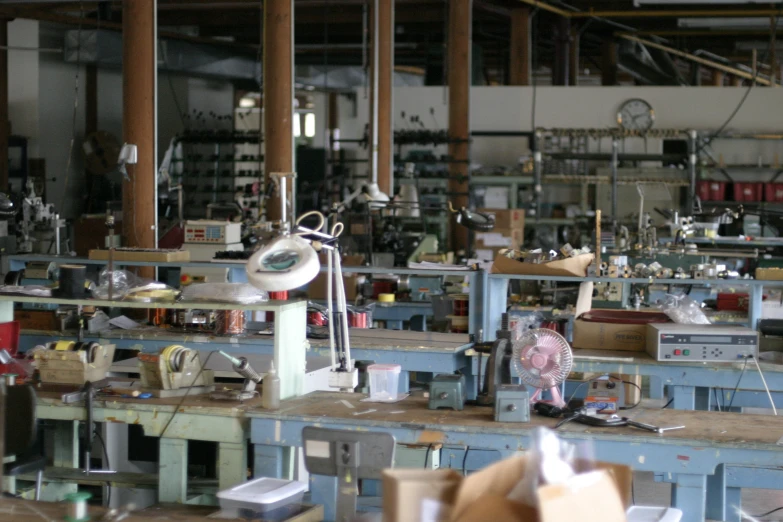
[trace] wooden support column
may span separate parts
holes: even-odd
[[[10,122],[8,100],[8,53],[6,48],[8,44],[8,25],[9,21],[6,19],[0,19],[0,44],[3,48],[0,51],[0,192],[8,193],[9,187],[9,167],[8,144],[10,132]]]
[[[155,214],[156,166],[156,27],[156,0],[123,0],[123,140],[127,143],[137,145],[138,159],[136,164],[126,166],[131,181],[124,181],[122,202],[123,216],[123,241],[126,246],[145,248],[156,248]],[[148,276],[154,275],[154,269],[147,267],[139,272]]]
[[[724,82],[725,76],[724,72],[717,70],[713,70],[712,73],[712,85],[718,87],[723,86]]]
[[[509,85],[526,86],[531,85],[531,20],[529,7],[518,7],[511,10],[510,47],[509,72]]]
[[[574,86],[578,86],[580,51],[580,32],[578,28],[572,26],[570,32],[569,63],[568,85]]]
[[[264,1],[263,59],[264,137],[265,165],[265,181],[267,185],[272,182],[269,174],[292,172],[294,168],[293,123],[293,38],[293,0]],[[278,194],[267,200],[266,211],[267,219],[272,221],[281,219],[281,201]]]
[[[394,0],[379,0],[378,57],[378,156],[378,182],[380,190],[390,196],[394,195],[393,178],[393,121],[392,117],[393,105],[394,37]]]
[[[450,199],[456,208],[467,207],[469,202],[468,194],[469,188],[467,177],[469,173],[469,135],[470,89],[472,82],[471,72],[472,20],[472,0],[450,0],[449,5],[448,57],[449,117],[449,138],[458,142],[449,144],[449,157],[456,161],[449,166],[449,187]],[[451,247],[455,250],[468,248],[468,234],[466,228],[454,225],[452,220]]]
[[[617,43],[610,39],[604,41],[602,47],[602,68],[601,73],[603,86],[612,86],[617,85],[618,81],[617,50]]]

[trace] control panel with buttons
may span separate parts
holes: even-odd
[[[700,325],[689,325],[669,323],[663,324],[650,324],[647,328],[647,352],[660,361],[703,362],[732,362],[745,359],[751,356],[757,356],[758,350],[758,333],[746,327],[730,326]]]

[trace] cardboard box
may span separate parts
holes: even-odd
[[[14,310],[14,320],[19,322],[21,329],[26,330],[60,331],[60,324],[54,311],[46,310]]]
[[[383,471],[383,522],[408,522],[420,520],[441,520],[445,518],[445,513],[454,502],[457,490],[462,479],[462,475],[451,469],[424,470],[420,469],[391,469]]]
[[[757,268],[755,272],[755,278],[759,280],[776,281],[783,280],[783,268]]]
[[[597,322],[590,322],[577,319],[574,322],[572,347],[576,349],[592,349],[626,351],[637,351],[642,352],[646,351],[646,340],[647,324],[636,325],[628,324],[620,324]]]
[[[593,262],[594,254],[581,254],[571,258],[543,263],[525,263],[514,260],[504,256],[496,257],[491,270],[491,273],[548,276],[565,276],[586,277],[588,266]]]
[[[191,259],[190,252],[186,250],[182,250],[148,249],[118,248],[114,250],[114,261],[139,261],[162,262],[176,262],[180,261],[187,262]],[[99,249],[89,250],[88,258],[91,260],[109,260],[109,250]]]
[[[360,255],[346,255],[341,258],[346,300],[349,302],[353,301],[358,297],[359,291],[359,286],[366,278],[364,274],[357,274],[346,271],[347,267],[363,265],[364,261],[364,256]],[[321,272],[316,277],[307,287],[308,298],[322,300],[327,299],[327,273]],[[319,255],[321,266],[327,266],[327,261],[325,255]],[[337,291],[333,287],[333,292]]]
[[[510,500],[507,495],[519,484],[529,465],[529,456],[525,455],[502,460],[466,477],[444,470],[387,470],[383,472],[383,522],[413,522],[435,520],[455,522],[478,522],[493,521],[516,522],[559,522],[567,520],[579,520],[585,522],[618,522],[626,520],[625,513],[631,501],[632,470],[625,466],[599,462],[590,463],[584,462],[578,463],[581,473],[566,484],[541,486],[536,492],[539,510]]]
[[[499,229],[524,229],[525,219],[525,211],[522,209],[507,209],[485,208],[479,208],[477,212],[489,214],[495,216],[495,232]]]
[[[477,232],[475,235],[475,250],[485,250],[489,249],[498,250],[503,248],[519,250],[524,242],[524,229],[506,229],[496,228],[489,232]]]

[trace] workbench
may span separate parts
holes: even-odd
[[[679,411],[640,407],[628,413],[635,420],[662,427],[684,425],[684,429],[657,434],[633,428],[597,428],[570,423],[557,430],[563,439],[576,443],[590,442],[596,459],[628,465],[636,470],[676,475],[676,481],[673,485],[673,505],[685,513],[684,522],[704,521],[706,513],[708,489],[711,494],[711,502],[724,505],[727,496],[726,469],[729,465],[770,467],[783,467],[783,445],[777,445],[783,433],[783,419],[770,416],[694,411]],[[319,392],[284,401],[278,411],[249,411],[252,444],[302,447],[302,428],[309,425],[356,431],[376,430],[392,433],[398,444],[449,445],[496,451],[498,460],[528,448],[532,431],[540,426],[552,428],[558,420],[534,415],[529,423],[494,423],[492,408],[467,405],[463,411],[428,410],[426,398],[414,397],[392,404],[358,402],[364,396]],[[336,480],[329,477],[311,477],[312,501],[324,505],[327,520],[333,520]],[[727,514],[716,513],[712,510],[712,518],[725,519]],[[354,408],[347,407],[342,401],[349,401]]]
[[[350,329],[352,359],[363,361],[373,361],[380,364],[401,364],[403,372],[425,372],[444,373],[465,372],[472,388],[476,388],[470,369],[470,359],[466,354],[472,344],[466,334],[444,334],[429,332],[394,331],[370,329]],[[114,344],[117,348],[152,353],[157,353],[163,348],[172,344],[179,344],[201,351],[203,355],[212,350],[222,350],[232,354],[273,354],[275,338],[270,335],[218,336],[209,333],[188,334],[169,329],[153,328],[134,330],[109,330],[95,334],[86,334],[83,340]],[[20,338],[20,352],[56,340],[76,340],[75,332],[66,335],[56,332],[33,330],[24,330]],[[310,339],[306,357],[330,357],[329,341]],[[408,380],[401,376],[402,391],[406,391]]]
[[[184,503],[188,501],[188,440],[215,441],[218,447],[216,468],[218,472],[218,489],[222,490],[247,480],[247,441],[249,437],[249,421],[246,416],[249,409],[260,407],[260,397],[244,402],[211,400],[208,395],[187,396],[159,442],[158,501]],[[181,398],[128,399],[111,397],[95,399],[93,418],[96,423],[141,425],[146,436],[160,437],[163,430],[172,417]],[[37,418],[56,421],[55,431],[54,462],[56,468],[77,468],[79,464],[79,422],[87,419],[84,402],[65,404],[61,401],[61,392],[38,391]],[[105,480],[111,480],[111,476],[101,476]]]
[[[32,520],[62,520],[67,513],[67,502],[36,502],[27,500],[9,499],[4,499],[0,506],[0,519],[9,522],[28,522]],[[218,508],[207,506],[189,506],[166,504],[158,504],[133,513],[121,519],[127,522],[138,522],[152,519],[160,521],[180,521],[185,522],[202,521],[206,522],[215,520]],[[270,522],[317,522],[323,519],[323,507],[304,504],[295,504],[290,507],[290,515],[284,520],[277,518]],[[96,506],[88,506],[88,514],[94,519],[104,516],[107,510]],[[221,512],[219,519],[229,522],[234,521],[243,521],[247,522],[247,518],[234,518]],[[265,519],[254,518],[252,522],[265,522]]]

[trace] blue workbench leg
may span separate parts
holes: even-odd
[[[410,372],[406,370],[402,370],[399,375],[398,384],[398,394],[406,394],[410,392]]]
[[[309,485],[310,483],[311,502],[314,504],[320,504],[324,506],[324,521],[335,521],[335,513],[337,490],[337,478],[318,475],[310,475]]]
[[[726,501],[726,466],[722,464],[716,467],[715,474],[707,476],[707,487],[706,514],[707,518],[722,521],[726,520],[726,514],[727,510]]]
[[[701,411],[710,411],[711,409],[712,398],[711,393],[711,388],[705,387],[696,387],[695,392],[695,409]]]
[[[219,491],[229,488],[247,481],[247,446],[246,442],[238,443],[218,442],[218,473]]]
[[[683,511],[683,515],[682,522],[703,522],[705,518],[706,492],[706,475],[682,474],[677,475],[676,481],[672,486],[672,502],[673,506]]]
[[[659,377],[655,376],[649,376],[649,397],[652,399],[664,399],[664,390],[665,386],[663,385],[662,381]]]
[[[187,499],[187,491],[188,441],[183,439],[161,438],[159,442],[159,474],[158,501],[162,503],[185,503]]]
[[[741,494],[741,488],[730,487],[726,487],[725,491],[726,511],[726,522],[741,522],[742,519],[737,511],[742,507]]]
[[[673,401],[671,405],[671,409],[684,410],[695,410],[695,387],[691,386],[670,386]]]
[[[254,449],[253,478],[265,477],[293,479],[295,472],[295,448],[290,447],[255,444]]]

